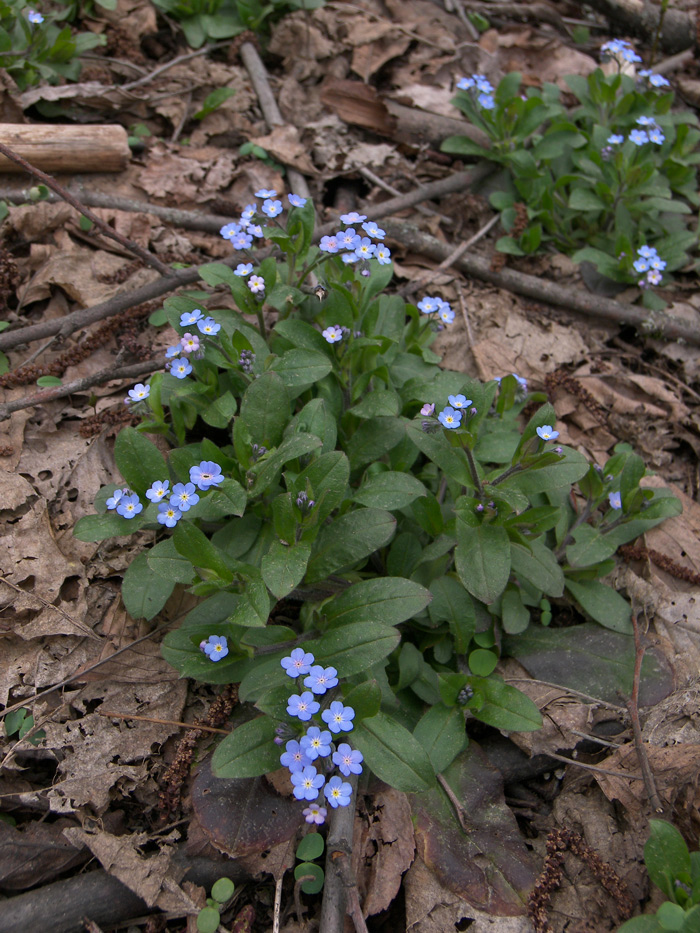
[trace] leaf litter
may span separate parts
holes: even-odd
[[[159,656],[157,637],[110,659],[149,630],[129,619],[118,597],[118,582],[138,543],[125,538],[100,546],[74,540],[70,529],[90,508],[96,490],[116,478],[111,437],[81,438],[75,427],[92,413],[86,394],[17,413],[0,425],[4,500],[0,518],[0,564],[4,585],[0,702],[30,702],[33,693],[77,674],[62,698],[40,699],[31,706],[46,735],[35,759],[29,741],[4,741],[0,793],[26,809],[59,815],[47,835],[8,832],[0,846],[0,878],[17,857],[17,846],[36,846],[39,861],[83,859],[85,848],[149,904],[182,913],[191,909],[166,848],[144,859],[147,830],[157,819],[158,777],[174,753],[179,726],[102,716],[100,709],[173,722],[187,717],[209,697],[194,697]],[[146,122],[154,136],[123,174],[88,179],[94,190],[186,208],[241,206],[254,188],[284,184],[276,169],[240,158],[235,148],[249,139],[306,174],[318,189],[367,165],[399,190],[440,175],[443,169],[421,145],[376,138],[347,125],[321,104],[321,80],[332,78],[368,84],[388,99],[448,117],[451,84],[462,72],[523,70],[526,85],[592,69],[595,60],[565,45],[550,25],[508,25],[473,39],[461,20],[432,2],[390,0],[385,5],[332,3],[310,15],[292,14],[275,26],[269,48],[278,58],[279,98],[288,127],[271,129],[261,120],[254,91],[241,64],[195,57],[125,95],[103,76],[122,66],[94,63],[99,79],[20,93],[7,81],[1,100],[17,114],[40,100],[61,104],[69,118]],[[552,804],[541,779],[535,779],[536,831],[511,813],[498,772],[485,761],[475,740],[445,776],[468,812],[476,815],[472,834],[465,835],[441,790],[422,800],[376,786],[358,817],[356,868],[368,915],[388,913],[402,888],[407,931],[429,933],[471,921],[472,931],[525,932],[525,898],[536,877],[544,836],[555,825],[575,825],[602,856],[616,865],[636,899],[645,895],[640,856],[650,813],[633,745],[601,751],[593,760],[614,775],[560,766],[561,787]],[[682,383],[697,385],[697,354],[679,344],[650,343],[658,352],[653,371],[637,348],[611,355],[608,330],[486,285],[446,273],[439,283],[455,306],[465,297],[465,315],[439,339],[447,364],[485,379],[515,370],[537,387],[546,385],[570,438],[602,464],[620,438],[634,444],[683,500],[684,513],[644,536],[644,545],[696,574],[700,572],[697,463],[698,405]],[[697,582],[679,581],[647,556],[618,567],[617,585],[646,610],[655,650],[648,655],[645,743],[663,800],[697,834],[697,692],[692,682],[700,666],[700,624]],[[42,203],[10,207],[9,239],[31,244],[19,262],[21,305],[9,309],[10,320],[55,319],[156,278],[138,266],[120,283],[108,281],[129,267],[129,260],[104,239],[96,250],[79,233],[72,208]],[[588,653],[584,642],[570,655],[540,646],[502,667],[546,712],[544,731],[515,737],[528,754],[576,754],[581,737],[611,717],[626,727],[614,646],[592,681],[575,669]],[[192,782],[193,824],[224,851],[247,852],[253,876],[278,873],[298,823],[298,808],[262,779],[254,794],[207,777],[206,758]],[[150,214],[103,209],[100,214],[124,234],[169,260],[227,256],[218,236],[174,231]],[[569,880],[555,897],[551,920],[554,929],[589,921],[595,904],[602,929],[610,929],[615,917],[595,880],[567,859]],[[119,15],[107,15],[109,42],[126,47],[144,73],[151,67],[135,38],[156,34],[153,5],[137,0],[120,0]],[[456,241],[475,232],[489,211],[468,192],[438,206],[451,222],[448,235]],[[171,140],[179,125],[196,111],[210,91],[224,85],[237,92],[192,129],[189,146]],[[129,833],[89,832],[61,820],[105,819],[123,807]],[[118,344],[113,338],[94,355],[65,373],[66,379],[113,362]],[[413,278],[426,264],[397,245],[397,277]],[[123,384],[94,389],[98,410],[122,404]],[[556,257],[542,261],[541,273],[572,275],[570,266]],[[376,203],[389,196],[366,178],[360,189]],[[598,704],[565,692],[587,684]],[[545,380],[564,371],[574,380],[573,388]],[[167,617],[182,611],[182,594],[176,592]],[[689,297],[683,312],[697,319],[696,303]],[[219,819],[231,810],[234,823],[223,830]],[[23,396],[21,388],[5,390],[5,400]],[[10,352],[11,366],[22,363],[24,352]],[[435,233],[441,224],[416,217]],[[681,368],[663,372],[665,357]],[[28,879],[3,881],[8,890]]]

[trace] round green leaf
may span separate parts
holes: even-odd
[[[216,933],[220,922],[220,913],[216,908],[210,907],[205,907],[198,914],[196,923],[199,933]]]
[[[212,887],[211,894],[214,899],[220,903],[226,903],[233,895],[235,888],[234,882],[229,879],[224,877],[217,880]]]
[[[498,657],[495,653],[485,649],[479,648],[471,652],[469,656],[469,667],[475,675],[486,677],[493,672],[498,661]]]
[[[312,862],[303,862],[295,868],[295,878],[297,881],[304,876],[312,876],[308,880],[304,881],[301,886],[301,890],[307,894],[317,894],[322,890],[325,877],[323,869],[319,866]]]
[[[317,832],[313,832],[304,836],[297,847],[296,853],[296,857],[301,860],[306,861],[312,860],[317,858],[323,853],[325,845],[323,837]]]

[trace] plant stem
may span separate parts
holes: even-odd
[[[476,490],[478,498],[482,500],[486,498],[478,473],[475,460],[471,451],[467,445],[465,444],[463,448],[465,452],[469,466],[470,471]]]

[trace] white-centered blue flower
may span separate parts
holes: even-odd
[[[301,208],[306,204],[307,199],[291,192],[287,197],[289,203],[292,207]]]
[[[621,496],[621,492],[611,492],[608,497],[610,506],[612,509],[619,510],[622,508]]]
[[[311,652],[306,652],[301,648],[296,648],[291,652],[290,656],[283,658],[280,663],[283,668],[288,675],[293,678],[303,675],[308,674],[314,662],[314,656]]]
[[[334,808],[341,806],[347,806],[350,802],[352,791],[351,785],[347,782],[343,782],[339,776],[333,776],[324,789],[324,793],[330,805]]]
[[[261,189],[255,192],[255,196],[259,198],[265,198],[263,199],[274,198],[277,196],[277,191],[274,189]]]
[[[342,328],[337,325],[333,325],[322,331],[322,335],[327,342],[332,343],[338,342],[342,340],[343,336]]]
[[[438,419],[443,426],[448,429],[455,429],[459,427],[463,416],[463,412],[450,406],[446,406],[438,415]]]
[[[136,384],[133,388],[128,391],[128,398],[125,400],[127,404],[132,401],[136,402],[144,400],[148,398],[150,393],[150,385]]]
[[[169,503],[161,502],[158,507],[158,513],[157,518],[158,522],[170,528],[175,527],[175,526],[182,516],[182,512]]]
[[[163,481],[155,481],[146,492],[146,497],[152,502],[161,502],[169,492],[170,486],[169,480]]]
[[[224,658],[229,652],[227,645],[227,638],[224,636],[216,636],[214,635],[209,637],[203,649],[209,659],[216,662]]]
[[[554,440],[559,437],[559,432],[554,430],[551,425],[544,425],[536,428],[536,432],[539,437],[545,441]]]

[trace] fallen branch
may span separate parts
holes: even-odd
[[[344,933],[346,912],[353,916],[356,930],[363,933],[366,929],[360,910],[359,919],[363,925],[358,926],[357,909],[357,889],[355,885],[350,864],[353,845],[354,820],[357,798],[357,775],[351,775],[348,780],[352,787],[351,806],[339,807],[333,811],[326,847],[325,878],[320,923],[320,929],[325,933]],[[355,897],[350,896],[353,889]]]
[[[91,192],[81,187],[79,190],[68,189],[70,193],[75,194],[83,204],[92,207],[111,209],[127,212],[136,212],[150,214],[166,222],[182,228],[218,234],[221,227],[230,222],[231,218],[218,215],[208,214],[151,204],[145,201],[109,195],[99,192]],[[4,200],[17,204],[23,204],[30,200],[28,190],[15,190],[7,188],[0,188],[0,200]],[[46,199],[51,204],[65,200],[52,192]]]
[[[662,5],[658,6],[646,0],[588,0],[588,5],[603,15],[627,34],[633,34],[648,42],[653,41],[657,33],[661,16],[663,15],[663,27],[659,37],[661,47],[667,52],[673,54],[692,47],[695,41],[695,23],[694,16],[676,9],[672,5],[662,14]]]
[[[18,165],[72,206],[95,225],[101,232],[117,242],[131,253],[137,256],[147,265],[164,275],[170,274],[171,269],[155,256],[147,250],[120,234],[85,206],[72,194],[49,175],[34,166],[4,144],[0,142],[0,153]]]
[[[244,42],[240,49],[240,55],[250,77],[266,122],[271,129],[276,126],[284,126],[285,122],[282,117],[270,85],[267,71],[254,45],[249,42]],[[292,167],[287,166],[287,174],[291,191],[307,199],[310,195],[305,176]]]
[[[700,333],[696,327],[667,313],[653,312],[579,290],[563,287],[553,282],[508,269],[497,272],[491,271],[489,259],[474,256],[466,256],[456,261],[455,266],[470,275],[521,295],[585,315],[634,326],[641,333],[660,337],[669,340],[682,340],[691,345],[700,346]],[[387,233],[402,244],[435,260],[442,261],[451,255],[453,248],[409,224],[393,221],[383,221]]]
[[[0,421],[6,420],[14,412],[69,396],[73,393],[90,389],[97,385],[101,385],[116,379],[132,379],[152,373],[154,370],[164,368],[161,360],[153,359],[119,368],[103,370],[70,383],[49,387],[32,394],[0,405]]]

